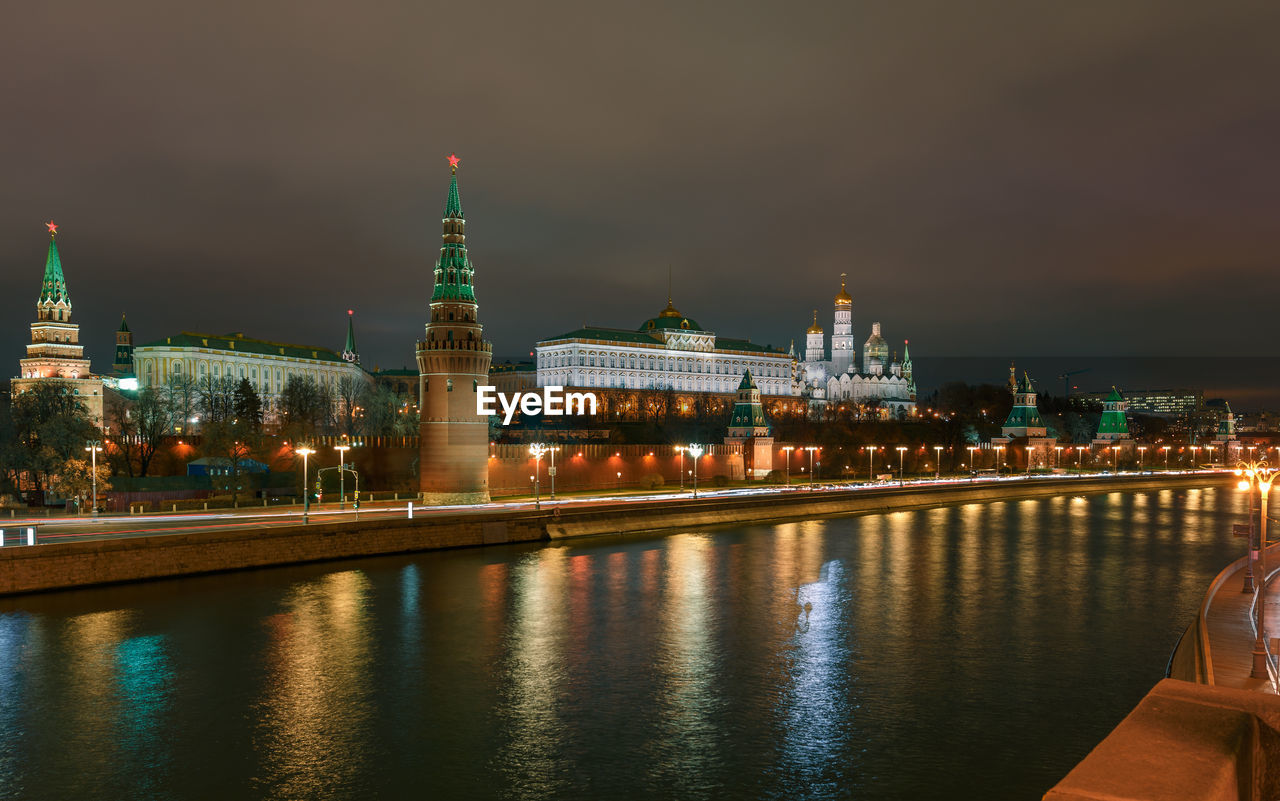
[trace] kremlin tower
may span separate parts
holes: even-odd
[[[847,292],[845,281],[847,274],[841,273],[841,290],[835,297],[834,323],[831,344],[831,359],[833,372],[838,375],[852,370],[856,353],[852,329],[852,298]]]
[[[456,177],[459,158],[450,155],[451,179],[442,222],[442,248],[434,270],[434,285],[425,340],[417,343],[421,404],[419,482],[424,504],[459,504],[488,502],[488,420],[476,412],[476,390],[479,385],[487,382],[492,353],[491,345],[483,340],[473,285],[473,266],[469,260],[465,242],[465,224]]]

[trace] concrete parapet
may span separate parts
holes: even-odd
[[[1098,746],[1043,798],[1048,801],[1254,801],[1280,798],[1280,697],[1253,691],[1212,687],[1171,679],[1162,680]]]

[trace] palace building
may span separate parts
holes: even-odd
[[[349,311],[347,338],[342,354],[325,347],[291,344],[247,337],[243,333],[215,334],[184,332],[133,348],[134,371],[140,388],[165,386],[175,379],[189,378],[198,383],[210,379],[248,380],[258,393],[268,417],[278,412],[281,393],[291,377],[310,378],[317,384],[336,390],[344,378],[367,383],[373,379],[361,368],[356,348],[351,311]]]
[[[75,394],[87,410],[95,424],[102,426],[105,384],[101,376],[92,375],[90,360],[84,357],[83,346],[79,342],[79,325],[72,323],[72,304],[63,272],[56,240],[58,226],[51,221],[46,223],[50,237],[40,297],[37,302],[37,320],[31,324],[31,343],[26,346],[26,357],[20,360],[20,376],[11,381],[12,392],[15,396],[39,383],[52,382]]]
[[[762,395],[791,395],[792,357],[780,350],[743,340],[719,336],[676,310],[669,296],[666,308],[636,329],[585,327],[540,341],[535,345],[537,385],[583,388],[657,390],[704,393],[734,393],[744,373],[751,372]]]

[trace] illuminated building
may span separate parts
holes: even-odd
[[[419,474],[420,489],[424,503],[443,504],[488,502],[489,498],[488,475],[488,419],[477,414],[476,391],[481,382],[487,383],[492,353],[491,345],[483,340],[473,282],[474,272],[465,243],[465,222],[456,177],[458,157],[450,155],[451,179],[442,222],[442,246],[435,266],[429,319],[425,327],[425,340],[418,342],[416,352],[421,386]]]
[[[905,339],[902,362],[890,355],[888,345],[881,333],[881,323],[872,322],[871,333],[863,346],[862,369],[858,369],[853,331],[852,314],[853,301],[846,287],[843,273],[841,289],[834,299],[834,325],[831,340],[831,359],[826,359],[825,333],[818,323],[816,309],[812,324],[806,331],[804,360],[798,365],[792,393],[806,398],[818,405],[848,401],[857,404],[873,404],[897,414],[912,414],[915,409],[916,388],[908,345]]]
[[[744,476],[749,479],[763,479],[772,469],[773,437],[762,405],[760,392],[748,370],[743,376],[737,392],[737,401],[734,406],[724,441],[726,445],[742,445]]]
[[[727,338],[705,329],[673,307],[670,296],[666,308],[636,329],[585,327],[540,341],[536,346],[537,386],[560,386],[580,388],[659,390],[704,393],[733,393],[745,371],[752,373],[764,395],[790,395],[793,358],[779,350],[740,339]]]
[[[1026,455],[1030,468],[1049,466],[1049,456],[1057,442],[1057,438],[1045,423],[1038,410],[1038,396],[1031,379],[1025,371],[1021,383],[1017,380],[1015,367],[1010,365],[1009,388],[1013,398],[1013,406],[1001,429],[1001,436],[991,438],[991,445],[1007,447],[1015,440],[1025,440]]]
[[[20,377],[11,380],[11,389],[14,396],[39,383],[55,383],[77,396],[96,425],[102,425],[104,382],[101,377],[92,375],[90,360],[84,357],[83,346],[79,342],[79,325],[71,322],[72,304],[63,272],[56,240],[58,226],[51,221],[46,223],[50,237],[40,296],[37,302],[37,320],[31,324],[31,343],[26,346],[26,357],[20,360]]]

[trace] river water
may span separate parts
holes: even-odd
[[[209,799],[414,798],[471,799],[1038,798],[1110,731],[1156,681],[1211,578],[1242,549],[1229,524],[1246,520],[1245,499],[1231,490],[1203,489],[1027,500],[818,521],[420,554],[0,600],[0,798]]]

